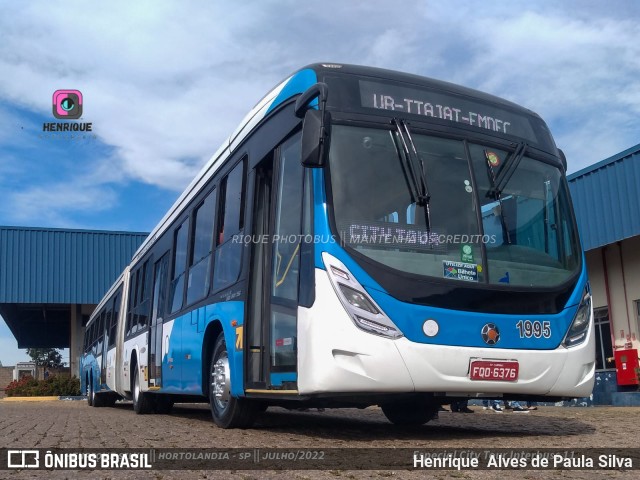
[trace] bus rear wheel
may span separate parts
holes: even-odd
[[[424,401],[404,401],[385,404],[381,405],[382,410],[387,419],[393,424],[401,426],[420,426],[437,417],[439,407],[430,404]]]
[[[106,405],[105,400],[105,394],[97,393],[92,387],[92,406],[98,408],[103,407]]]
[[[93,406],[94,395],[93,392],[92,380],[91,376],[87,376],[87,402],[88,406]]]
[[[133,403],[134,411],[138,414],[144,414],[151,413],[153,410],[152,400],[148,393],[142,392],[140,382],[139,373],[137,365],[134,365],[134,372],[133,399]]]
[[[258,412],[257,403],[247,399],[234,398],[231,394],[231,374],[228,355],[223,333],[220,333],[215,344],[209,366],[209,399],[214,423],[223,428],[247,428],[253,423]]]

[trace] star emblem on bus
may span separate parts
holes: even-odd
[[[483,326],[481,333],[484,342],[488,345],[495,345],[499,341],[500,337],[499,329],[494,323],[488,323]]]

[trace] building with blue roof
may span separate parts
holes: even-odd
[[[597,384],[594,393],[604,395],[598,403],[624,404],[630,396],[626,390],[637,390],[637,385],[618,385],[620,378],[616,379],[616,352],[631,351],[624,366],[618,361],[618,370],[633,369],[633,361],[640,346],[640,144],[568,176],[568,180],[586,258],[592,293],[595,321],[597,350],[596,355]]]
[[[70,348],[70,371],[77,372],[79,357],[82,353],[82,338],[85,325],[94,308],[131,259],[136,250],[148,235],[142,233],[0,226],[0,313],[17,340],[19,348]]]

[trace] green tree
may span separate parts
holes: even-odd
[[[38,367],[42,366],[46,368],[59,368],[63,367],[62,356],[58,350],[53,348],[28,348],[26,352],[29,357],[36,363],[36,378],[38,378]]]

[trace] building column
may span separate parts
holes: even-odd
[[[84,330],[82,323],[81,305],[76,304],[72,304],[71,309],[69,355],[70,372],[72,376],[78,376],[79,372],[80,360],[82,353]]]

